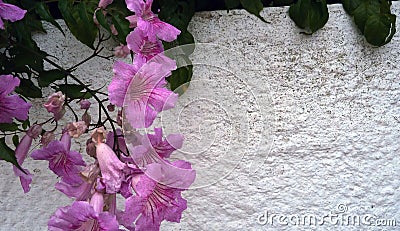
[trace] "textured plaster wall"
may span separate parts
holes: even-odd
[[[366,43],[351,19],[338,4],[329,7],[330,18],[325,27],[312,36],[301,34],[287,15],[287,8],[267,8],[261,13],[271,24],[266,24],[242,10],[232,11],[205,12],[196,14],[190,26],[190,30],[198,43],[196,50],[192,57],[195,73],[190,89],[180,98],[176,108],[161,115],[155,124],[170,132],[182,131],[186,138],[185,146],[173,157],[190,160],[198,174],[194,187],[183,195],[188,201],[188,209],[184,212],[181,224],[163,223],[162,230],[400,230],[400,85],[400,37],[398,32],[390,43],[383,48],[373,48]],[[27,159],[25,166],[35,174],[30,194],[24,195],[9,165],[0,162],[1,179],[0,198],[0,230],[46,230],[47,220],[57,207],[68,205],[71,201],[52,187],[57,180],[46,167],[46,163]],[[291,217],[310,215],[320,217],[331,214],[342,216],[371,216],[384,219],[397,219],[397,227],[388,227],[333,225],[326,222],[319,226],[278,224],[278,219],[263,226],[257,223],[257,218],[266,212]],[[52,27],[48,34],[35,37],[42,48],[61,59],[57,61],[67,68],[92,53],[69,35],[65,38]],[[88,63],[75,72],[95,87],[108,84],[111,78],[112,62],[98,59]],[[31,118],[47,118],[48,114],[40,106],[44,101],[37,100]],[[400,15],[400,4],[394,1],[393,10],[396,15]],[[84,152],[84,146],[77,141],[73,147]]]

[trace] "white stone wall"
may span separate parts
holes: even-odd
[[[180,98],[176,108],[161,115],[155,124],[170,132],[182,131],[186,138],[184,147],[173,157],[190,160],[197,171],[197,178],[192,190],[183,193],[189,204],[180,224],[162,223],[162,230],[399,230],[400,224],[400,84],[400,37],[398,32],[390,43],[380,48],[374,48],[367,44],[352,20],[338,4],[329,6],[330,18],[325,27],[311,36],[301,34],[287,15],[288,8],[267,8],[261,13],[270,23],[266,24],[241,10],[196,13],[189,28],[198,43],[192,58],[195,72],[189,90]],[[67,205],[72,201],[54,189],[56,178],[46,167],[46,162],[27,160],[24,165],[35,174],[30,193],[24,194],[9,165],[1,162],[0,230],[45,230],[48,219],[57,207]],[[42,48],[61,59],[57,61],[66,68],[92,53],[69,35],[65,38],[52,27],[47,34],[36,37]],[[339,219],[353,216],[362,218],[397,219],[397,227],[381,227],[362,225],[332,225],[326,220],[322,225],[283,225],[276,216],[271,225],[271,217],[274,213],[294,219],[312,215],[318,218],[331,214],[337,214]],[[76,73],[95,87],[109,84],[112,74],[112,61],[96,59],[79,68]],[[41,107],[43,101],[37,100],[31,118],[46,119],[48,115]],[[257,218],[266,212],[269,216],[269,223],[263,226],[257,223]],[[394,1],[393,12],[400,16],[400,4]],[[74,147],[84,152],[84,146],[77,141]]]

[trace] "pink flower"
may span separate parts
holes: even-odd
[[[147,60],[149,60],[158,54],[162,52],[163,52],[163,47],[161,41],[157,39],[157,40],[153,42],[149,40],[147,36],[145,35],[143,31],[138,28],[137,28],[129,34],[126,39],[127,43],[127,47],[138,55],[142,56]]]
[[[148,37],[150,41],[155,42],[157,37],[165,41],[170,42],[176,39],[180,32],[177,28],[167,23],[161,21],[151,10],[153,0],[147,0],[146,2],[142,0],[126,0],[127,8],[131,11],[135,13],[135,15],[127,17],[130,22],[132,26],[136,26],[145,33],[144,34]]]
[[[42,127],[39,125],[33,125],[22,138],[15,151],[15,155],[17,159],[18,164],[21,166],[26,158],[28,152],[31,146],[32,142],[33,139],[38,137],[42,131]],[[32,181],[32,174],[26,169],[23,170],[27,173],[26,174],[19,169],[17,167],[13,166],[13,170],[15,175],[20,178],[21,185],[25,193],[29,192],[30,190],[30,184]]]
[[[87,126],[85,121],[77,121],[79,122],[75,122],[69,123],[67,124],[66,129],[71,137],[76,138],[80,137],[85,131],[86,133]]]
[[[4,23],[2,19],[8,20],[12,22],[14,22],[22,19],[25,15],[27,11],[20,8],[14,5],[5,3],[4,4],[2,0],[0,0],[0,29],[5,29],[4,27]]]
[[[123,171],[126,165],[118,159],[117,155],[114,152],[111,147],[106,144],[101,142],[97,142],[96,149],[96,154],[99,165],[101,171],[102,177],[106,186],[106,193],[115,193],[119,191],[124,176]]]
[[[190,164],[184,161],[177,161],[169,165],[155,163],[148,165],[144,175],[140,176],[139,180],[134,187],[136,194],[130,197],[126,200],[125,210],[121,217],[121,221],[123,225],[129,228],[132,227],[132,223],[136,220],[135,230],[159,230],[160,225],[163,220],[174,222],[180,222],[182,212],[187,208],[187,201],[181,197],[181,192],[187,189],[193,182],[195,178],[195,171],[191,169]]]
[[[163,158],[168,158],[173,151],[182,147],[183,140],[183,136],[179,134],[172,134],[168,135],[166,139],[163,140],[162,132],[162,128],[154,128],[155,134],[148,134],[142,138],[142,144],[132,148],[132,156],[136,164],[141,167],[144,167],[149,164],[154,163],[161,163]]]
[[[113,65],[114,77],[108,88],[110,101],[117,106],[125,106],[125,111],[128,122],[129,121],[133,128],[137,128],[150,127],[158,112],[172,108],[175,105],[178,95],[165,88],[166,82],[165,78],[170,75],[172,70],[176,69],[176,62],[162,55],[161,55],[154,58],[140,69],[138,64],[131,65],[118,61]]]
[[[14,117],[20,120],[24,120],[28,119],[28,112],[32,104],[26,102],[20,97],[17,95],[10,95],[11,92],[14,91],[15,87],[19,86],[20,82],[18,78],[11,75],[0,75],[0,123],[12,123]],[[1,7],[3,3],[0,3],[0,12],[2,11]]]
[[[73,198],[76,198],[77,201],[81,200],[83,201],[88,199],[91,195],[94,188],[94,186],[97,180],[100,176],[100,170],[98,166],[97,161],[96,163],[86,166],[82,172],[80,172],[80,176],[83,180],[78,184],[70,184],[62,180],[55,185],[56,189],[57,189],[62,192],[66,195]]]
[[[118,57],[119,58],[124,58],[131,53],[130,52],[130,51],[126,45],[120,44],[120,46],[115,47],[114,50],[114,56]]]
[[[71,138],[67,132],[62,135],[61,141],[54,141],[50,142],[47,146],[39,150],[35,150],[31,155],[32,158],[36,160],[49,160],[49,168],[65,182],[71,184],[78,184],[82,182],[82,180],[79,176],[80,166],[84,166],[86,165],[82,158],[81,153],[74,151],[70,151],[71,142]]]
[[[70,206],[63,207],[58,209],[55,213],[50,219],[48,223],[48,229],[51,231],[80,230],[85,231],[93,230],[98,231],[118,231],[119,227],[116,216],[108,212],[103,212],[101,207],[103,198],[95,194],[91,200],[90,203],[85,201],[76,201]]]
[[[62,118],[62,117],[65,113],[64,103],[65,99],[65,95],[61,94],[63,93],[59,91],[59,92],[54,93],[48,97],[48,100],[44,105],[48,112],[54,113],[53,114],[56,120],[58,120]]]

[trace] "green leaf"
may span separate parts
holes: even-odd
[[[94,43],[97,34],[97,30],[96,26],[93,21],[93,14],[90,14],[90,11],[86,7],[85,2],[81,2],[75,5],[72,4],[74,0],[60,0],[58,5],[61,13],[68,27],[73,35],[81,42],[94,50],[93,42]]]
[[[369,16],[380,13],[380,4],[379,0],[363,0],[361,4],[353,11],[354,19],[354,20],[356,24],[363,34],[364,34],[365,24]]]
[[[88,92],[82,92],[85,88],[84,86],[77,84],[61,84],[56,87],[54,87],[55,89],[60,91],[64,93],[68,98],[73,99],[88,98],[93,97],[91,96],[93,95]]]
[[[228,10],[230,10],[236,8],[240,5],[240,0],[225,0],[225,5]]]
[[[49,85],[57,80],[61,80],[65,78],[66,74],[63,71],[56,69],[53,70],[40,72],[39,75],[38,79],[38,83],[40,87],[48,87]]]
[[[343,0],[342,3],[343,7],[345,10],[349,15],[353,15],[354,10],[360,5],[363,0]]]
[[[295,22],[298,27],[305,29],[307,33],[313,33],[324,26],[328,20],[329,16],[327,5],[325,0],[300,0],[294,4],[290,6],[289,13],[290,18]]]
[[[181,95],[185,92],[188,86],[188,84],[191,80],[193,73],[193,67],[194,66],[191,65],[187,66],[181,67],[173,71],[171,76],[167,78],[166,78],[170,85],[171,90],[175,91],[178,87],[178,93]]]
[[[19,143],[19,139],[18,135],[14,135],[12,138],[12,141],[15,147],[16,146],[17,147]]]
[[[50,23],[60,30],[60,32],[65,36],[64,32],[61,27],[55,20],[50,13],[48,6],[43,2],[37,2],[35,5],[35,12],[39,15],[41,19]]]
[[[260,13],[263,9],[263,5],[261,1],[262,0],[240,0],[240,2],[244,9],[250,13],[256,16],[264,22],[268,22],[262,17],[261,17]]]
[[[0,157],[1,159],[11,163],[26,174],[26,173],[21,167],[18,163],[18,162],[15,156],[15,152],[10,148],[6,145],[4,136],[3,138],[0,138]]]
[[[14,131],[18,130],[18,123],[17,125],[14,121],[13,123],[0,123],[0,131]]]
[[[118,37],[119,42],[123,43],[124,45],[126,42],[126,38],[127,36],[130,32],[129,24],[130,24],[128,20],[126,20],[123,16],[119,15],[112,15],[112,22],[118,32],[117,39]]]
[[[111,33],[111,31],[110,26],[105,17],[102,10],[100,9],[101,10],[97,10],[95,14],[96,14],[96,18],[100,25],[110,33]]]
[[[30,122],[28,118],[27,120],[23,121],[22,126],[23,129],[28,129],[26,128],[30,127]]]
[[[42,97],[42,93],[41,89],[34,85],[34,83],[29,79],[20,79],[20,84],[16,89],[15,91],[21,95],[22,95],[28,98],[40,98]]]
[[[394,35],[396,31],[395,27],[396,21],[396,16],[392,14],[375,14],[370,16],[367,20],[365,24],[364,34],[367,41],[371,44],[377,46],[382,46],[390,42]]]

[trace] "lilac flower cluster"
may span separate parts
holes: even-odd
[[[170,134],[164,138],[162,128],[154,128],[154,134],[142,134],[134,131],[134,140],[129,142],[133,146],[128,148],[122,131],[118,128],[109,133],[102,127],[95,127],[90,138],[86,144],[86,151],[94,160],[90,163],[85,162],[82,154],[71,149],[72,139],[87,133],[91,125],[91,118],[88,111],[92,103],[82,98],[79,102],[81,110],[84,110],[81,121],[72,122],[65,125],[60,139],[56,141],[54,130],[44,131],[41,124],[35,124],[30,127],[17,146],[15,151],[18,164],[22,166],[34,139],[40,137],[41,148],[33,151],[30,155],[33,159],[48,161],[48,167],[58,178],[55,188],[69,197],[76,199],[71,205],[57,209],[48,222],[48,230],[119,230],[122,226],[129,230],[159,230],[162,221],[180,222],[182,213],[187,207],[187,201],[180,195],[194,182],[196,174],[189,163],[182,160],[173,161],[167,160],[175,150],[181,148],[183,143],[183,136],[179,134]],[[134,56],[132,64],[117,60],[113,67],[113,78],[108,88],[110,104],[108,110],[113,111],[115,106],[120,107],[117,120],[120,126],[122,113],[132,128],[149,128],[159,112],[173,108],[179,96],[166,88],[167,84],[166,80],[176,68],[176,62],[163,54],[162,41],[174,41],[181,32],[171,25],[161,21],[151,10],[152,0],[126,0],[127,8],[135,14],[126,18],[133,30],[126,38],[126,44],[116,48],[116,56],[123,56],[132,52]],[[21,81],[12,75],[0,75],[0,123],[12,123],[14,118],[21,121],[28,119],[28,112],[31,105],[17,95],[10,94]],[[48,96],[47,102],[43,106],[51,115],[52,121],[56,123],[64,116],[68,99],[61,91]],[[0,1],[0,17],[12,21],[22,19],[26,11]],[[14,173],[20,180],[24,193],[29,192],[33,176],[28,170],[14,167]],[[117,193],[126,201],[124,210],[117,209]],[[98,6],[100,10],[105,9],[113,0],[101,0]],[[4,28],[3,23],[0,18],[0,28]]]

